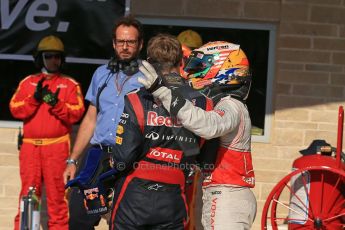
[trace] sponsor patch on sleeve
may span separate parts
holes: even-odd
[[[124,129],[122,125],[118,125],[116,133],[120,135],[124,133]]]
[[[118,136],[116,136],[116,144],[121,145],[122,145],[123,138]]]
[[[225,112],[226,111],[220,110],[213,110],[222,117],[224,116]]]

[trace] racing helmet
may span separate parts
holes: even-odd
[[[192,49],[197,48],[201,46],[203,42],[201,37],[198,33],[194,31],[189,29],[190,30],[185,30],[180,33],[177,37],[177,38],[181,44],[185,45],[190,48]]]
[[[249,67],[249,62],[244,52],[240,47],[240,45],[222,41],[213,41],[215,42],[210,42],[197,49],[193,50],[185,64],[184,70],[187,74],[188,81],[193,88],[197,90],[211,90],[234,96],[234,97],[244,101],[247,99],[251,83],[251,75]]]
[[[60,38],[57,37],[53,35],[49,35],[41,39],[37,46],[37,48],[33,56],[36,64],[38,68],[40,68],[44,67],[44,63],[43,58],[42,56],[43,52],[57,52],[61,54],[61,67],[63,63],[64,65],[65,59],[65,54],[64,45]]]

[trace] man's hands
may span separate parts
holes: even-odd
[[[67,164],[66,168],[63,174],[63,176],[64,184],[65,184],[70,180],[74,179],[75,177],[76,169],[76,165],[74,164]]]
[[[48,86],[43,87],[43,82],[45,79],[43,78],[39,81],[38,81],[34,94],[34,98],[35,98],[37,102],[42,102],[43,92],[44,91],[46,92],[48,90]]]
[[[142,65],[140,65],[139,70],[144,74],[145,78],[141,77],[138,78],[138,82],[139,82],[144,85],[145,88],[151,93],[155,91],[162,86],[162,80],[161,78],[157,73],[151,64],[144,60],[142,61]]]
[[[43,81],[46,79],[44,78],[43,78],[39,81],[38,82],[34,93],[34,97],[36,101],[41,103],[42,101],[53,107],[57,104],[58,100],[58,96],[60,89],[59,87],[54,94],[49,88],[48,90],[48,85],[45,85],[43,88]]]
[[[55,93],[53,93],[49,90],[47,90],[43,96],[42,100],[46,103],[53,107],[57,104],[58,100],[58,96],[60,89],[61,88],[58,88]]]

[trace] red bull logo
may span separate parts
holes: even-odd
[[[153,111],[149,111],[147,115],[147,125],[150,126],[158,126],[175,127],[181,127],[182,125],[178,119],[176,118],[160,116],[155,112]]]
[[[98,198],[98,194],[94,194],[92,193],[90,194],[89,194],[85,196],[87,200],[95,200],[93,199]]]
[[[93,188],[84,190],[84,195],[86,200],[95,200],[93,199],[98,198],[99,190],[97,187],[95,188]]]

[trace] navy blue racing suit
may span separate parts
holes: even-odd
[[[113,153],[114,167],[123,173],[115,186],[116,191],[113,206],[110,229],[183,229],[187,222],[187,206],[185,196],[185,189],[186,179],[195,162],[195,158],[200,152],[200,147],[204,141],[183,127],[177,118],[172,117],[159,101],[155,100],[145,87],[128,94],[125,98],[125,107],[117,130],[116,143]],[[212,110],[212,102],[186,85],[181,77],[176,74],[171,74],[165,77],[171,83],[170,88],[177,91],[197,106],[206,110]]]

